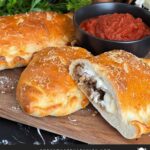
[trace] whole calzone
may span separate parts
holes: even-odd
[[[6,16],[0,17],[0,70],[18,67],[27,65],[33,54],[35,52],[47,47],[54,46],[64,46],[70,44],[74,39],[74,28],[72,19],[72,15],[71,13],[65,14],[61,14],[54,12],[31,12],[33,13],[19,14],[12,16]]]
[[[87,58],[92,55],[83,48],[73,47],[59,47],[61,48],[55,47],[57,48],[48,48],[43,50],[36,53],[31,61],[21,75],[18,83],[16,96],[19,103],[22,108],[27,114],[38,117],[49,116],[47,115],[56,116],[64,116],[72,113],[83,108],[88,105],[89,101],[87,99],[78,88],[76,84],[73,80],[69,74],[69,66],[72,60],[80,58]]]

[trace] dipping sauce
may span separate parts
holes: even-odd
[[[96,17],[83,21],[80,25],[81,28],[92,35],[103,39],[112,40],[123,41],[127,41],[138,40],[150,35],[150,27],[149,27],[143,22],[141,18],[135,18],[130,14],[129,13],[123,14],[114,13],[114,14],[101,15],[101,16]]]

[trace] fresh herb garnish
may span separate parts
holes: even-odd
[[[28,12],[33,11],[54,11],[64,13],[70,11],[74,11],[78,9],[91,3],[93,1],[91,0],[48,0],[50,1],[46,0],[0,0],[0,15],[11,15],[15,14]]]

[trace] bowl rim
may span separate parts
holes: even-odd
[[[73,16],[73,21],[76,27],[77,26],[79,30],[79,31],[87,35],[87,36],[91,36],[89,37],[93,38],[97,40],[100,40],[106,42],[121,43],[119,44],[124,43],[126,43],[127,44],[140,42],[144,41],[148,39],[150,39],[150,35],[146,36],[141,39],[135,40],[125,41],[111,40],[103,39],[99,37],[97,37],[95,36],[90,34],[81,28],[80,29],[80,24],[78,24],[75,18],[76,18],[76,14],[81,10],[87,8],[89,8],[95,5],[103,5],[103,4],[107,5],[111,4],[116,5],[128,6],[133,8],[134,10],[135,8],[141,10],[145,13],[148,13],[150,17],[150,12],[147,10],[143,8],[141,8],[137,6],[125,3],[117,2],[103,2],[99,3],[101,2],[97,2],[92,4],[91,4],[83,7],[79,9],[76,11],[75,12]],[[90,19],[89,17],[88,19]]]

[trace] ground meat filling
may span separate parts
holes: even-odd
[[[104,100],[104,95],[105,97],[106,92],[102,90],[103,89],[97,87],[97,82],[94,77],[95,76],[92,76],[88,75],[85,71],[84,73],[84,65],[82,64],[78,64],[74,70],[75,78],[76,81],[83,86],[84,86],[85,91],[86,89],[86,93],[92,100],[96,101],[100,101],[99,102]]]

